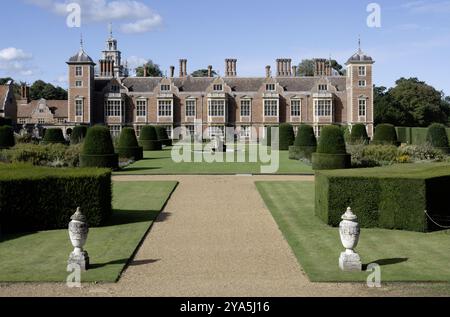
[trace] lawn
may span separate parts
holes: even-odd
[[[343,273],[338,267],[338,260],[340,252],[344,250],[340,241],[338,229],[327,226],[314,215],[314,182],[257,182],[256,185],[266,204],[302,267],[312,282],[334,282],[365,281],[370,273]],[[409,282],[450,282],[450,255],[449,251],[450,239],[450,230],[431,233],[421,233],[402,231],[378,229],[362,229],[360,240],[357,250],[361,257],[364,264],[377,263],[381,265],[381,276],[382,282],[392,282],[396,281]]]
[[[139,161],[127,167],[116,173],[117,174],[137,175],[142,174],[176,174],[180,175],[185,174],[261,174],[261,166],[268,166],[270,163],[262,163],[260,159],[256,162],[250,162],[249,156],[248,146],[245,155],[245,162],[237,162],[237,160],[218,162],[209,163],[202,161],[202,153],[189,153],[192,159],[192,162],[185,162],[177,163],[172,160],[171,152],[172,148],[167,148],[161,151],[149,152],[144,152],[144,160]],[[288,151],[276,151],[272,154],[279,154],[279,168],[277,174],[313,174],[311,166],[296,160],[289,160],[289,155]],[[237,158],[237,154],[230,154]],[[202,162],[196,162],[197,159]]]
[[[176,186],[178,182],[114,182],[113,187],[113,204],[114,212],[108,224],[103,227],[91,228],[85,248],[89,253],[91,264],[91,269],[81,275],[82,282],[116,282],[125,266],[159,214]],[[68,275],[66,271],[68,256],[73,249],[69,239],[67,230],[54,230],[25,234],[3,236],[0,242],[0,282],[64,282]]]

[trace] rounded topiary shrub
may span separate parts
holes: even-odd
[[[295,139],[294,145],[290,147],[290,153],[289,155],[290,159],[297,159],[295,160],[304,159],[311,160],[312,153],[316,152],[317,146],[317,139],[316,139],[313,127],[309,125],[301,125],[298,129],[297,136]]]
[[[143,159],[143,148],[139,146],[136,136],[134,128],[124,128],[121,133],[119,138],[117,150],[119,157],[124,158],[132,159],[136,161]]]
[[[162,145],[168,146],[172,146],[172,141],[169,137],[166,128],[163,126],[157,126],[155,127],[156,131],[158,140],[161,141]]]
[[[14,133],[12,127],[10,126],[4,125],[6,126],[0,126],[0,149],[6,149],[14,146],[15,144]]]
[[[363,124],[355,124],[352,128],[350,136],[350,143],[355,144],[361,143],[368,144],[369,142],[369,138],[367,132],[366,126]]]
[[[383,145],[398,145],[398,142],[397,133],[394,126],[391,124],[379,124],[376,128],[372,144]]]
[[[142,146],[144,151],[157,151],[162,150],[162,145],[161,141],[158,140],[158,138],[156,130],[154,126],[144,126],[141,131],[139,141],[140,146]]]
[[[77,144],[82,143],[85,137],[86,137],[87,131],[88,130],[87,126],[75,126],[70,136],[70,143],[73,145]]]
[[[66,141],[64,137],[62,129],[56,128],[52,128],[45,130],[43,141],[44,144],[64,144],[67,142]]]
[[[343,131],[337,126],[324,126],[322,129],[317,150],[317,152],[312,154],[312,164],[314,170],[343,169],[347,168],[351,166],[351,155],[347,154]]]
[[[446,127],[442,124],[441,124],[436,123],[431,125],[428,129],[427,138],[427,142],[428,142],[434,147],[444,152],[445,153],[450,153],[449,142],[448,137],[446,131]]]
[[[80,156],[80,167],[102,167],[116,169],[118,168],[118,155],[115,153],[113,144],[109,129],[107,127],[99,126],[94,126],[96,127],[89,128],[87,132]]]
[[[295,139],[295,135],[294,130],[292,125],[287,123],[284,123],[280,125],[279,130],[279,150],[285,151],[289,150],[289,147],[294,144]]]

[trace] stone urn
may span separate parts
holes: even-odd
[[[342,217],[342,220],[339,226],[340,239],[346,251],[342,252],[339,259],[339,267],[344,271],[362,271],[362,263],[360,257],[354,250],[359,242],[360,232],[360,226],[357,221],[357,217],[352,211],[350,207],[349,207]]]
[[[72,244],[74,248],[73,252],[69,256],[68,264],[75,264],[80,266],[83,271],[87,270],[89,265],[89,257],[87,252],[83,248],[87,240],[88,235],[89,231],[88,225],[86,221],[86,217],[82,213],[80,208],[78,207],[74,215],[72,215],[71,220],[69,224],[69,237]]]

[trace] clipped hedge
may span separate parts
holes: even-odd
[[[316,152],[317,146],[317,140],[315,136],[313,127],[309,125],[301,125],[298,129],[297,136],[294,142],[294,145],[289,148],[289,158],[297,160],[304,159],[311,161],[312,153]]]
[[[367,133],[367,129],[365,125],[363,124],[355,124],[352,128],[350,135],[350,143],[354,144],[361,143],[368,144],[370,139]]]
[[[450,153],[449,142],[445,126],[441,124],[436,123],[431,125],[428,129],[427,140],[432,146],[440,150],[445,153]]]
[[[118,155],[115,153],[113,144],[109,129],[103,126],[96,126],[89,128],[85,139],[80,157],[80,167],[100,167],[116,169],[118,168]]]
[[[56,144],[61,143],[59,144],[64,144],[67,142],[66,141],[64,137],[62,129],[58,128],[51,128],[46,130],[44,135],[43,142],[45,144]]]
[[[396,130],[394,126],[390,124],[378,124],[380,125],[376,126],[374,137],[372,143],[378,145],[398,145],[398,141],[397,134]]]
[[[395,229],[425,232],[437,229],[423,211],[427,210],[431,216],[442,224],[449,225],[450,209],[447,199],[447,192],[450,185],[450,165],[442,163],[436,164],[412,164],[366,169],[331,171],[323,171],[316,173],[316,181],[315,212],[318,217],[331,226],[338,226],[347,207],[352,207],[353,212],[358,216],[358,220],[363,228],[372,228],[376,227],[390,229]]]
[[[158,140],[156,129],[154,126],[144,126],[141,131],[139,141],[140,146],[142,146],[144,151],[158,151],[162,150],[162,142]]]
[[[66,229],[70,220],[70,216],[75,212],[77,207],[81,207],[82,211],[86,215],[89,226],[102,226],[112,213],[112,206],[111,171],[104,169],[60,169],[48,168],[19,164],[1,164],[0,169],[0,216],[1,232],[6,233],[27,232],[41,230]]]
[[[284,151],[290,150],[289,149],[289,147],[293,145],[295,140],[295,136],[294,129],[292,125],[288,123],[284,123],[280,125],[279,130],[279,150]]]
[[[0,117],[0,127],[5,126],[12,126],[13,124],[13,122],[11,118],[8,118]]]
[[[132,159],[136,161],[143,159],[143,148],[139,146],[136,136],[134,128],[123,128],[119,139],[117,151],[118,151],[119,157],[124,158]]]
[[[337,126],[326,126],[322,128],[321,135],[317,149],[317,152],[312,154],[312,166],[314,170],[341,169],[349,168],[351,165],[351,155],[347,154],[343,131]]]
[[[4,125],[6,126],[0,126],[0,149],[6,149],[14,146],[15,145],[14,132],[11,126]]]
[[[75,127],[74,128],[70,136],[70,143],[73,145],[77,144],[82,143],[86,136],[88,128],[89,127],[80,125]]]
[[[163,126],[155,126],[156,131],[158,140],[161,141],[162,145],[168,146],[172,146],[172,141],[169,137],[166,128]]]

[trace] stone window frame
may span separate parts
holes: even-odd
[[[275,92],[276,90],[276,84],[274,83],[266,83],[265,90],[271,92]]]
[[[208,117],[225,117],[226,109],[226,101],[225,99],[217,98],[213,98],[208,100]],[[212,103],[216,103],[215,105]]]
[[[173,116],[173,100],[171,99],[158,99],[157,103],[158,107],[158,118],[168,118]]]
[[[328,91],[328,84],[319,84],[318,86],[318,90],[319,92],[323,92]]]
[[[244,117],[246,118],[251,117],[252,111],[252,100],[249,98],[245,98],[240,101],[240,117]],[[245,109],[248,107],[247,111],[244,112],[244,108]],[[244,104],[245,103],[247,104]]]
[[[213,91],[223,91],[223,84],[219,83],[220,84],[213,84]]]
[[[144,98],[140,98],[136,100],[136,117],[139,118],[146,118],[148,114],[148,100]],[[143,110],[142,108],[143,106]]]
[[[239,132],[239,136],[242,138],[251,138],[251,125],[241,125],[240,128]],[[244,132],[246,133],[243,133]]]
[[[75,77],[83,77],[83,67],[81,66],[76,66],[75,69]]]
[[[358,76],[362,77],[366,77],[367,75],[367,70],[366,66],[358,66]]]
[[[83,86],[83,81],[81,80],[76,80],[75,83],[75,87],[78,88],[82,88]]]
[[[105,106],[105,117],[109,117],[110,118],[112,117],[117,118],[121,118],[122,116],[122,100],[120,99],[116,99],[112,98],[114,99],[109,99],[105,100],[106,105]]]
[[[187,98],[185,102],[185,117],[196,117],[197,113],[197,100],[194,98]],[[189,105],[188,105],[189,103],[194,103]]]
[[[279,117],[279,99],[277,98],[265,98],[263,102],[263,113],[264,117]],[[277,106],[276,107],[276,114],[274,114],[274,108],[271,107]],[[275,106],[274,104],[270,105],[267,105],[268,102],[272,103],[275,102]]]
[[[315,99],[314,102],[314,114],[316,118],[325,117],[331,117],[333,112],[333,104],[332,99],[325,98],[327,99]],[[325,103],[327,104],[320,105],[321,102]]]
[[[358,99],[358,117],[366,117],[367,115],[367,98],[365,97],[361,97],[359,98]]]
[[[165,92],[170,92],[171,90],[171,85],[169,84],[161,84],[160,87],[160,91]]]
[[[75,117],[83,117],[84,111],[84,98],[80,97],[76,98],[75,99]],[[81,102],[81,105],[77,103]],[[81,106],[81,108],[77,108],[80,106]],[[82,111],[79,111],[80,110]]]
[[[291,107],[290,111],[291,117],[300,118],[301,118],[302,102],[302,100],[298,98],[291,100]],[[298,110],[294,112],[294,103],[298,103],[299,104],[295,106],[298,107]]]
[[[361,88],[366,88],[367,86],[367,81],[364,79],[360,80],[358,82],[358,87]]]

